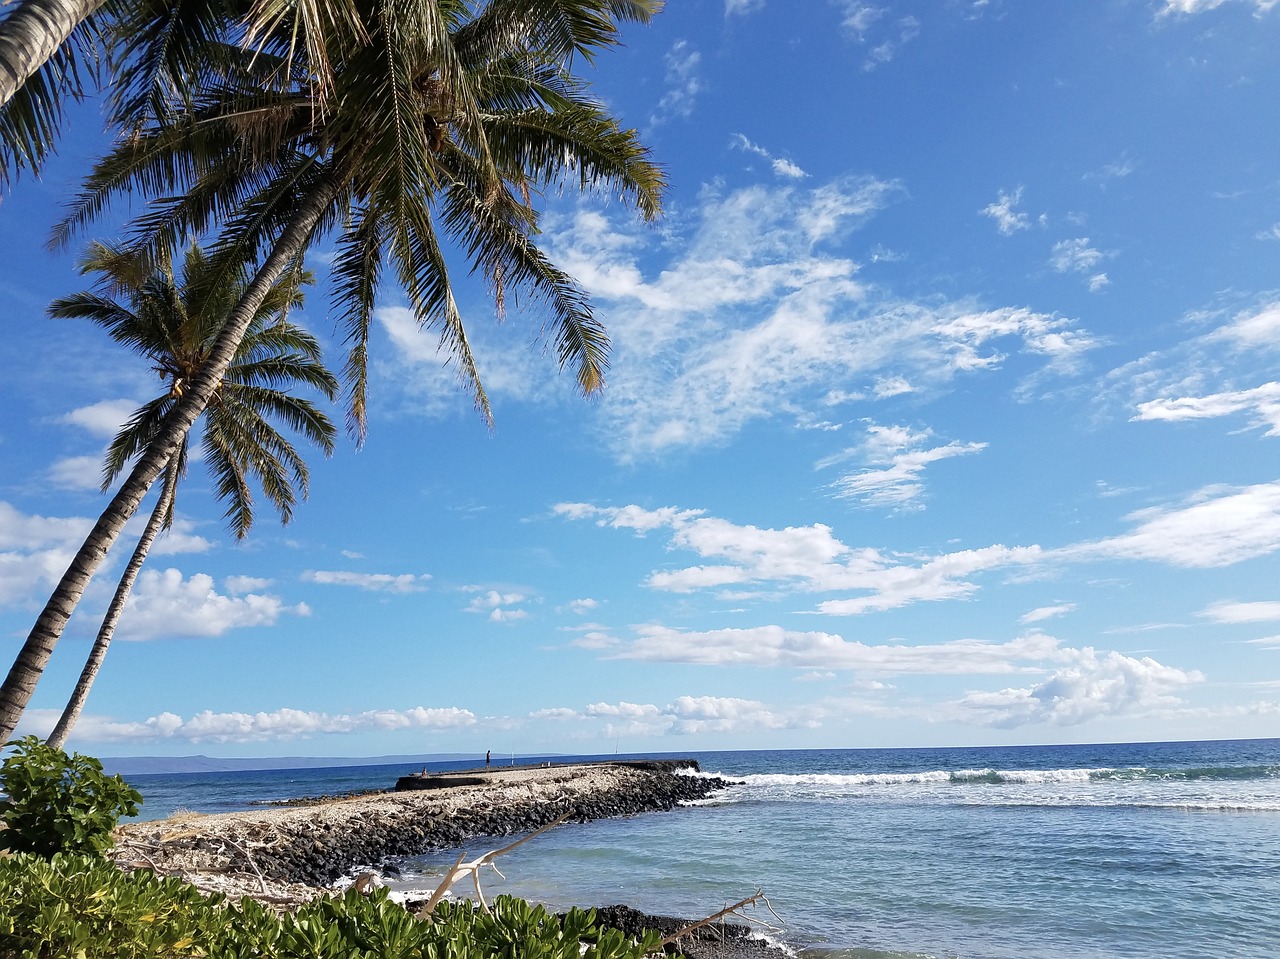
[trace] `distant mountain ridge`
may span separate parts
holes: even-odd
[[[354,766],[415,764],[474,761],[480,765],[484,764],[483,754],[469,753],[436,753],[432,754],[404,754],[367,757],[310,757],[300,756],[244,758],[228,758],[199,755],[184,756],[104,757],[100,759],[108,775],[164,774],[341,767]]]

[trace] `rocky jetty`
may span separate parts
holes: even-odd
[[[682,802],[702,799],[732,784],[728,780],[677,773],[676,768],[697,769],[694,761],[656,763],[617,763],[499,768],[471,771],[457,778],[481,780],[426,789],[411,789],[323,802],[310,806],[197,816],[126,825],[118,830],[116,858],[125,866],[179,875],[206,889],[286,904],[313,897],[358,866],[376,866],[392,858],[456,847],[479,838],[529,832],[566,814],[575,822],[670,809]]]

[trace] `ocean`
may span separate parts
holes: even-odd
[[[1026,747],[745,751],[670,754],[697,759],[703,771],[743,782],[704,803],[666,813],[562,826],[503,857],[482,879],[485,897],[505,892],[558,907],[623,903],[653,914],[698,918],[761,890],[778,918],[761,908],[750,913],[779,928],[769,936],[832,959],[1121,959],[1277,958],[1280,945],[1280,739],[1246,741]],[[126,777],[144,794],[146,818],[164,817],[177,809],[216,811],[248,808],[255,802],[383,788],[414,767],[400,765]],[[407,891],[432,887],[458,850],[405,860],[393,885]],[[504,843],[479,841],[467,847],[477,855]],[[432,770],[470,765],[445,762]]]

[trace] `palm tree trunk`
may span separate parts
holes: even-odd
[[[102,4],[103,0],[24,0],[0,25],[0,107],[8,102],[31,75],[45,63],[68,37],[74,28]]]
[[[162,527],[173,503],[180,474],[178,458],[174,457],[168,464],[161,494],[120,580],[74,691],[53,731],[47,740],[48,745],[61,749],[80,715],[90,690],[103,661],[128,598],[153,542]]]
[[[28,704],[66,624],[93,575],[157,476],[165,467],[196,420],[204,410],[233,359],[241,341],[265,297],[288,264],[303,254],[323,213],[339,192],[339,177],[331,171],[318,181],[309,195],[303,199],[227,321],[211,349],[206,364],[168,416],[77,552],[36,622],[0,689],[0,745],[10,738]]]

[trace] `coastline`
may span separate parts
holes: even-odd
[[[648,763],[618,762],[489,768],[461,771],[443,776],[420,775],[401,779],[396,790],[345,797],[321,797],[250,811],[203,814],[180,813],[167,819],[118,826],[112,856],[121,869],[144,869],[184,879],[205,893],[237,898],[247,896],[283,911],[335,891],[335,881],[358,870],[377,870],[393,858],[472,845],[480,840],[530,832],[568,815],[564,829],[576,822],[664,811],[684,802],[703,799],[732,784],[725,779],[680,774],[674,769],[698,769],[694,759]],[[740,923],[719,922],[680,940],[679,948],[693,959],[763,956],[772,949]],[[645,915],[622,905],[597,904],[603,920],[630,933],[647,924],[670,933],[682,925],[681,920]],[[476,847],[467,852],[481,855],[487,849]]]

